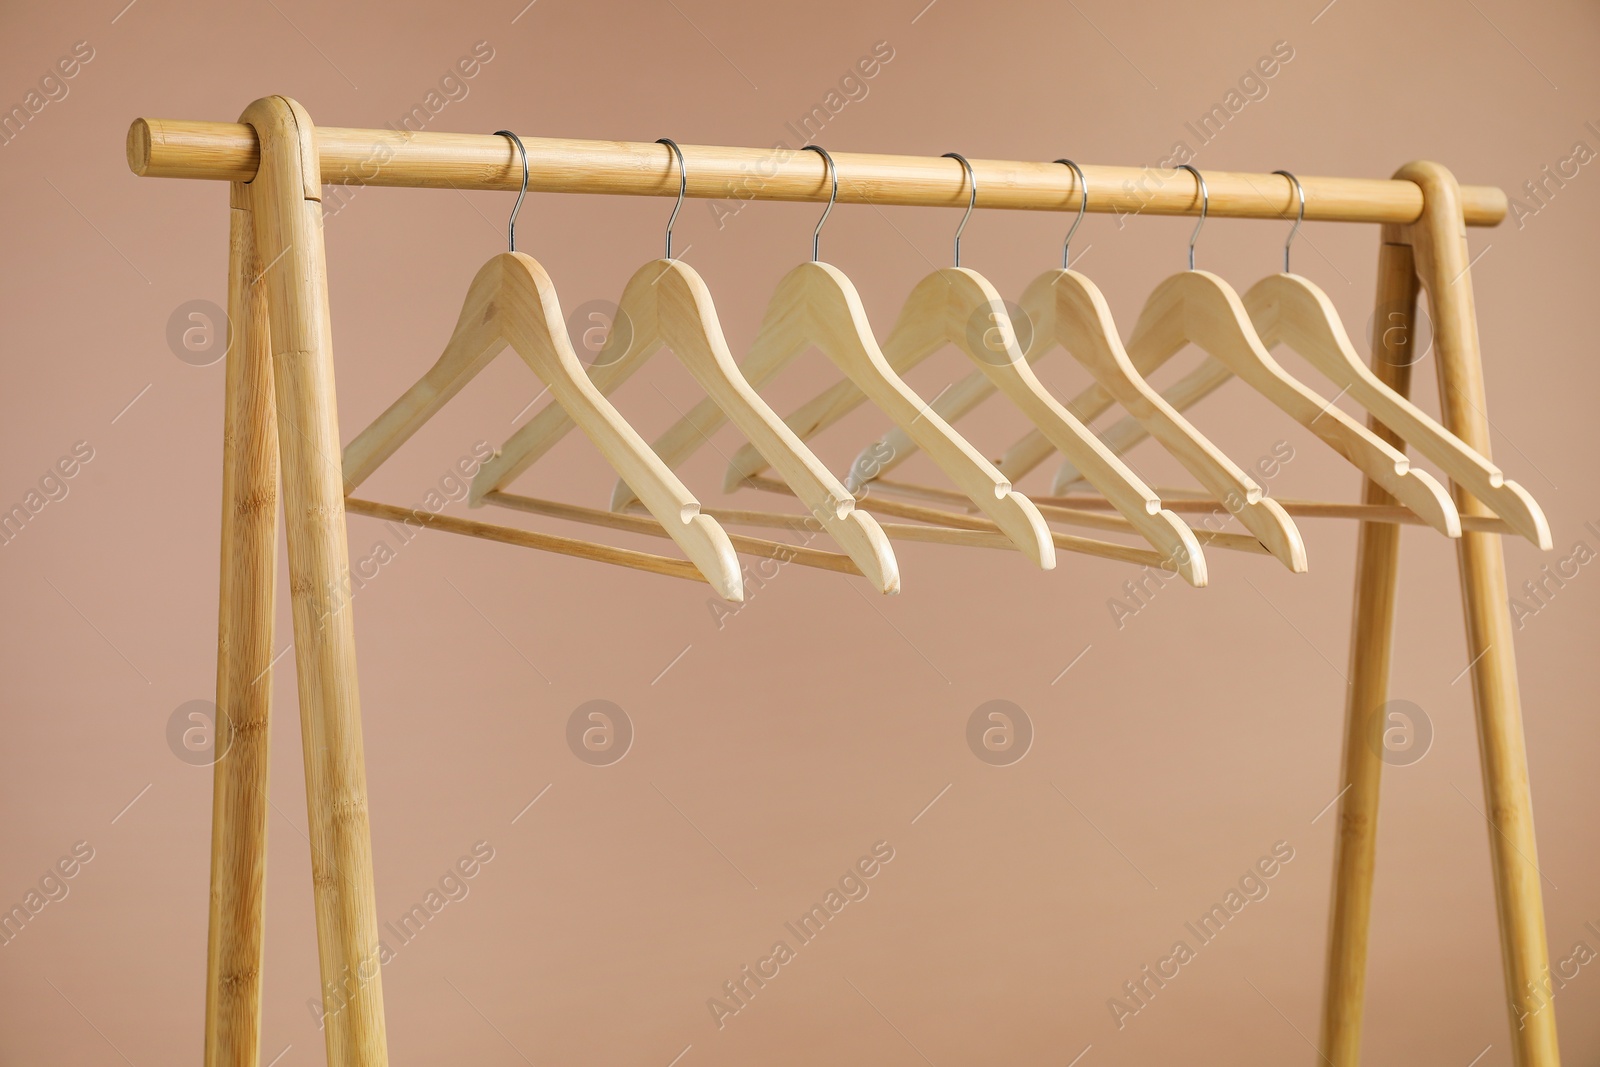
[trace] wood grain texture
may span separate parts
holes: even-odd
[[[267,313],[246,189],[236,184],[229,189],[231,198],[222,479],[221,553],[213,790],[204,1062],[207,1067],[256,1067],[260,1045],[270,705],[271,701],[278,499],[278,446]]]
[[[1459,540],[1458,557],[1465,612],[1467,646],[1477,718],[1491,860],[1493,868],[1514,1063],[1521,1067],[1558,1067],[1559,1057],[1554,1005],[1546,995],[1530,996],[1551,980],[1515,653],[1502,541],[1492,534],[1468,533]],[[1443,425],[1487,458],[1491,456],[1490,431],[1467,243],[1461,221],[1462,201],[1453,176],[1439,164],[1420,162],[1401,167],[1396,176],[1419,183],[1428,203],[1421,220],[1408,228],[1422,285],[1428,296],[1434,331]],[[1484,515],[1484,506],[1458,485],[1455,496],[1463,514]]]
[[[522,181],[520,157],[507,139],[490,135],[319,127],[315,132],[324,183],[517,191]],[[679,180],[670,153],[657,143],[523,137],[530,163],[529,190],[676,197]],[[129,168],[138,175],[249,182],[259,166],[259,143],[247,125],[140,117],[132,123],[125,143]],[[687,197],[827,202],[830,188],[820,159],[804,151],[681,145],[690,163]],[[966,208],[970,191],[960,166],[949,158],[835,152],[839,202]],[[1135,167],[1083,165],[1092,213],[1196,215],[1201,204],[1189,174]],[[1395,180],[1302,176],[1308,221],[1413,222],[1422,212],[1422,194],[1415,184]],[[980,207],[1077,211],[1081,195],[1071,171],[1049,162],[971,159]],[[1291,218],[1299,205],[1290,184],[1276,175],[1206,170],[1210,217]],[[1490,185],[1462,189],[1469,225],[1497,225],[1509,207],[1505,192]]]
[[[1380,714],[1388,696],[1400,543],[1399,525],[1363,521],[1359,528],[1341,769],[1337,784],[1337,816],[1319,1049],[1331,1067],[1356,1067],[1360,1059],[1365,987],[1383,753],[1373,716]],[[1404,343],[1414,324],[1418,286],[1410,246],[1388,238],[1380,245],[1376,305],[1383,312],[1373,318],[1373,371],[1398,394],[1408,393],[1411,365]],[[1371,478],[1364,480],[1363,503],[1372,506],[1394,506],[1394,498]],[[1392,440],[1392,432],[1371,419],[1371,430]]]
[[[323,1019],[327,1061],[338,1067],[384,1067],[387,1053],[345,525],[333,361],[316,150],[310,119],[299,105],[283,97],[267,97],[247,107],[243,120],[255,128],[263,146],[261,168],[249,191],[258,261],[272,266],[263,276],[267,292],[306,782],[308,822],[322,992],[327,1009]]]

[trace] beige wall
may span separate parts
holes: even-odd
[[[1264,558],[1212,553],[1210,589],[1164,588],[1119,630],[1109,609],[1130,569],[1073,555],[1043,575],[1013,555],[906,545],[901,596],[879,601],[842,577],[788,567],[719,626],[704,587],[438,535],[406,544],[356,597],[379,914],[396,922],[481,841],[478,872],[384,971],[394,1062],[664,1064],[997,1063],[1104,1064],[1313,1060],[1331,854],[1336,781],[1354,544],[1351,525],[1306,521],[1311,573],[1295,577]],[[174,711],[213,692],[222,365],[191,366],[168,345],[169,318],[188,301],[223,302],[227,190],[220,185],[134,179],[123,162],[123,132],[135,115],[231,120],[256,96],[292,94],[323,124],[374,127],[401,117],[480,41],[493,53],[429,129],[753,145],[779,142],[880,41],[893,55],[815,137],[829,148],[1154,165],[1185,140],[1201,167],[1382,177],[1417,157],[1512,191],[1538,212],[1470,237],[1498,459],[1548,510],[1558,552],[1507,543],[1512,586],[1600,538],[1592,321],[1600,179],[1587,164],[1539,205],[1520,188],[1600,139],[1593,5],[1294,3],[1162,4],[829,3],[787,7],[686,0],[625,5],[482,3],[181,5],[31,6],[2,16],[0,103],[10,106],[84,40],[75,74],[0,153],[4,338],[0,505],[18,503],[76,446],[75,473],[0,555],[5,741],[0,746],[0,906],[16,903],[82,841],[72,879],[0,952],[0,1062],[194,1062],[202,1023],[210,775],[168,748]],[[1510,1063],[1453,550],[1436,533],[1406,530],[1393,693],[1424,708],[1435,735],[1425,759],[1386,771],[1368,1003],[1368,1063]],[[500,248],[509,196],[365,189],[326,222],[344,438],[369,422],[437,354],[476,266]],[[1517,633],[1554,958],[1600,943],[1594,648],[1600,569],[1585,565]],[[264,1047],[283,1067],[319,1061],[321,1039],[306,1000],[318,993],[292,658],[277,661]],[[666,202],[535,195],[523,206],[522,243],[548,266],[567,308],[608,298],[659,245]],[[696,202],[679,219],[679,245],[709,282],[735,348],[750,341],[770,287],[806,253],[814,206],[753,204],[726,218]],[[824,255],[852,275],[881,331],[916,278],[947,259],[953,212],[842,207],[824,234]],[[494,366],[369,483],[376,498],[415,502],[481,439],[497,445],[538,388],[519,364]],[[1359,480],[1344,462],[1237,385],[1196,411],[1201,428],[1245,464],[1286,442],[1294,457],[1269,484],[1280,495],[1350,500]],[[1093,217],[1075,245],[1126,329],[1152,286],[1183,264],[1187,221]],[[1119,1031],[1106,1004],[1276,846],[1268,889]],[[969,225],[964,259],[1011,295],[1057,259],[1064,218],[985,212]],[[1306,227],[1294,263],[1329,292],[1359,339],[1371,313],[1376,229]],[[1242,287],[1276,267],[1284,225],[1212,221],[1199,261]],[[637,737],[621,763],[586,766],[564,740],[572,710],[596,698],[625,708]],[[1037,736],[1021,763],[990,767],[967,749],[968,716],[996,698],[1025,708]],[[1600,963],[1587,964],[1555,999],[1569,1065],[1600,1061]],[[612,476],[576,438],[520,483],[542,494],[603,506]],[[697,398],[689,375],[663,357],[617,397],[647,436]],[[894,854],[812,944],[784,930],[878,842]],[[782,938],[796,957],[719,1029],[706,1002]],[[1293,54],[1207,144],[1187,129],[1276,46]],[[864,409],[817,443],[840,469],[884,422]],[[1020,434],[1018,416],[994,403],[962,425],[988,451]],[[783,410],[828,378],[815,355],[769,390]],[[707,449],[684,475],[705,501],[719,503],[720,459]],[[911,377],[930,396],[964,368],[946,352]],[[366,557],[387,529],[352,518],[351,549]],[[1171,463],[1144,449],[1133,457],[1154,482],[1174,480]],[[1085,377],[1056,357],[1045,376],[1064,391]],[[1422,404],[1436,410],[1430,360],[1417,376]],[[287,603],[279,603],[277,648],[290,647]]]

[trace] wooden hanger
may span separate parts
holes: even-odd
[[[1289,248],[1304,216],[1304,193],[1296,177],[1285,171],[1276,171],[1292,182],[1300,200],[1300,217],[1291,230],[1284,251],[1284,272],[1260,280],[1244,296],[1243,303],[1264,343],[1270,348],[1281,342],[1298,353],[1419,453],[1434,461],[1457,484],[1466,489],[1535,545],[1548,550],[1552,543],[1548,523],[1536,501],[1518,483],[1506,480],[1498,467],[1380,380],[1355,350],[1329,297],[1310,281],[1289,271]]]
[[[1009,484],[979,452],[935,414],[896,374],[875,341],[856,288],[839,269],[814,259],[795,268],[783,278],[771,300],[758,335],[739,368],[748,382],[759,388],[807,347],[818,347],[841,369],[852,396],[869,399],[905,430],[966,495],[1030,559],[1045,570],[1055,566],[1054,539],[1036,507]],[[654,446],[669,466],[676,466],[693,454],[722,421],[722,413],[704,401],[657,439]],[[725,487],[735,488],[767,465],[754,449],[738,453],[748,458],[730,467]],[[790,417],[786,423],[803,441],[817,430]],[[625,508],[634,495],[620,484],[613,496],[613,508]],[[807,147],[823,153],[836,190],[838,181],[830,158],[814,145]],[[813,255],[817,253],[818,234],[814,234]]]
[[[570,415],[719,594],[730,601],[742,601],[741,567],[728,536],[714,519],[700,512],[700,503],[593,385],[570,345],[553,284],[541,266],[528,255],[513,250],[494,256],[481,268],[469,288],[458,322],[445,350],[428,372],[346,447],[343,453],[344,492],[349,495],[509,344],[549,388],[556,403]],[[511,242],[514,247],[515,208],[511,225]]]
[[[1201,362],[1197,368],[1160,394],[1175,411],[1183,412],[1234,376],[1223,364],[1208,359]],[[1029,471],[1048,458],[1052,451],[1047,442],[1034,434],[1021,439],[1004,453],[999,464],[1002,471]],[[1101,433],[1102,440],[1114,453],[1123,454],[1150,435],[1148,430],[1134,418],[1125,417]],[[1070,403],[1086,420],[1096,418],[1116,402],[1114,398],[1098,384],[1078,394]],[[1051,494],[1062,494],[1082,482],[1083,478],[1069,461],[1062,464],[1053,478]]]
[[[344,485],[347,496],[509,344],[550,389],[556,403],[566,410],[622,478],[635,488],[646,507],[723,598],[742,601],[740,567],[731,541],[715,520],[700,513],[699,502],[592,384],[569,343],[552,282],[539,264],[524,253],[506,252],[493,257],[474,277],[455,330],[442,355],[426,374],[345,448],[343,458]]]
[[[1049,441],[1086,468],[1092,481],[1136,530],[1193,585],[1205,585],[1204,555],[1193,532],[1178,517],[1162,509],[1159,498],[1040,383],[1018,345],[1004,302],[989,282],[974,271],[960,267],[960,238],[966,222],[965,215],[954,239],[955,266],[929,274],[913,289],[881,350],[895,372],[901,375],[947,344],[954,345],[976,363],[982,375],[1017,406]],[[831,394],[824,420],[806,420],[805,428],[819,430],[856,408],[866,398],[858,391],[847,397],[842,392]],[[761,471],[760,459],[748,449],[741,449],[730,463],[730,476],[747,477]],[[970,188],[968,217],[975,205],[977,191],[970,164],[957,153],[946,154],[961,163]],[[866,472],[860,463],[853,465],[848,486],[858,491]]]
[[[1056,160],[1074,169],[1080,192],[1080,211],[1063,244],[1063,268],[1042,273],[1026,288],[1020,306],[1032,332],[1024,358],[1030,364],[1058,346],[1066,350],[1090,371],[1098,382],[1096,397],[1104,397],[1104,406],[1085,409],[1076,400],[1070,408],[1085,420],[1098,416],[1115,399],[1220,501],[1228,502],[1233,513],[1274,556],[1296,573],[1306,569],[1305,549],[1297,527],[1281,506],[1263,494],[1261,487],[1185,419],[1138,373],[1123,347],[1105,299],[1092,280],[1070,269],[1070,241],[1088,208],[1087,195],[1081,172],[1071,160]],[[936,401],[935,408],[948,419],[959,418],[998,389],[996,383],[980,371],[955,384]],[[865,454],[886,457],[875,466],[885,474],[916,448],[899,430],[892,430]],[[1020,478],[1057,448],[1050,436],[1037,427],[1026,440],[1042,442],[1044,448],[1028,467],[1007,475]],[[1097,449],[1111,451],[1096,438]]]
[[[797,497],[881,592],[898,592],[899,570],[890,542],[873,516],[856,508],[854,498],[744,379],[725,341],[710,292],[696,271],[671,255],[671,233],[687,182],[681,151],[669,138],[660,140],[678,157],[681,196],[668,223],[666,257],[643,265],[628,281],[615,320],[626,328],[612,328],[587,377],[602,395],[609,395],[660,350],[669,349],[692,374],[721,413],[730,418],[794,490]],[[475,477],[471,498],[475,502],[505,487],[572,429],[573,420],[563,408],[550,404],[518,430]]]
[[[1499,468],[1381,381],[1353,347],[1327,295],[1305,278],[1286,272],[1259,281],[1242,300],[1265,345],[1285,343],[1365,407],[1380,422],[1438,464],[1456,482],[1490,507],[1510,529],[1545,549],[1551,544],[1547,520],[1529,493],[1517,483],[1506,480]],[[1234,376],[1226,366],[1209,359],[1162,394],[1173,407],[1184,411]],[[1147,433],[1134,421],[1123,418],[1103,435],[1108,446],[1120,453],[1140,442]],[[1052,492],[1060,493],[1080,479],[1069,463],[1060,470]],[[1291,182],[1302,199],[1301,212],[1285,246],[1285,268],[1288,264],[1288,248],[1303,217],[1303,192],[1292,173],[1276,171]],[[1024,439],[1012,450],[1024,459],[1037,450],[1037,443]],[[1093,405],[1094,397],[1080,398]]]
[[[1181,165],[1195,174],[1203,202],[1200,218],[1190,242],[1190,270],[1171,276],[1159,285],[1145,305],[1126,348],[1136,369],[1146,376],[1191,342],[1321,439],[1434,528],[1451,537],[1460,536],[1461,520],[1446,490],[1427,472],[1412,468],[1404,455],[1288,374],[1270,355],[1254,328],[1237,294],[1217,275],[1193,269],[1193,245],[1204,222],[1208,197],[1203,178],[1193,166]]]

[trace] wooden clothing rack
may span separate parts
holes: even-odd
[[[348,568],[343,482],[322,220],[322,187],[336,184],[516,191],[523,184],[521,158],[505,136],[315,127],[299,103],[275,95],[250,104],[238,124],[138,119],[126,139],[130,166],[137,175],[229,181],[231,210],[216,744],[227,756],[215,766],[205,1047],[207,1065],[259,1063],[268,732],[279,481],[285,515],[321,979],[345,1006],[324,1020],[328,1062],[338,1065],[384,1065],[387,1054]],[[1305,219],[1381,224],[1372,367],[1401,394],[1409,388],[1410,360],[1398,356],[1423,291],[1432,317],[1443,424],[1486,457],[1490,439],[1465,227],[1500,223],[1508,202],[1498,187],[1462,186],[1439,164],[1416,161],[1386,180],[1303,177]],[[1453,488],[1465,528],[1458,549],[1514,1062],[1531,1067],[1556,1067],[1558,1051],[1553,1009],[1539,997],[1548,979],[1548,960],[1502,542],[1476,498]],[[1373,717],[1387,700],[1400,526],[1371,520],[1361,522],[1320,1050],[1327,1064],[1350,1067],[1359,1055],[1382,753],[1368,742]],[[1094,212],[1196,215],[1201,207],[1194,183],[1138,168],[1083,166],[1083,188],[1066,168],[1049,163],[971,160],[978,207],[1074,211],[1088,191]],[[529,190],[674,197],[680,190],[671,155],[660,144],[528,138]],[[826,201],[829,192],[819,160],[806,152],[685,145],[695,164],[686,189],[688,197]],[[969,189],[950,158],[839,153],[835,157],[839,201],[966,208]],[[1291,185],[1272,175],[1207,171],[1210,215],[1291,220],[1297,207]],[[502,532],[500,540],[541,536],[440,516],[439,522]],[[1391,506],[1394,500],[1369,479],[1363,502]],[[1374,422],[1372,430],[1404,449],[1396,436]]]

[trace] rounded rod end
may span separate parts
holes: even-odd
[[[151,136],[149,122],[143,118],[136,118],[130,126],[126,138],[126,157],[130,169],[136,176],[145,176],[149,169],[151,158]]]

